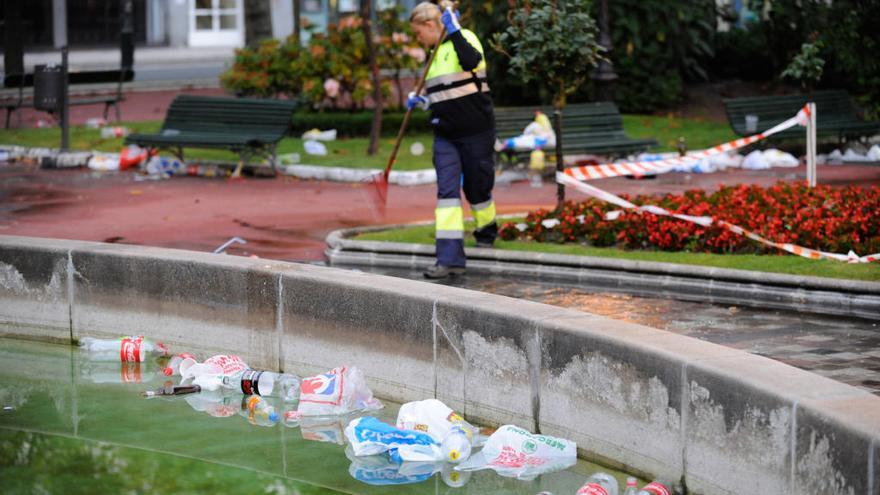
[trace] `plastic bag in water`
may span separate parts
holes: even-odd
[[[388,452],[391,459],[396,461],[429,462],[440,461],[442,457],[439,444],[430,436],[425,433],[413,430],[403,430],[387,424],[371,416],[365,416],[351,421],[345,430],[345,436],[351,445],[353,453],[357,456],[368,456]]]
[[[301,383],[300,399],[298,409],[291,419],[297,419],[304,416],[322,416],[341,415],[356,411],[366,411],[382,409],[383,405],[379,400],[374,398],[363,374],[357,367],[338,367],[323,374],[311,377],[304,378]]]
[[[545,435],[533,434],[521,428],[511,425],[504,425],[489,437],[482,451],[472,456],[466,461],[454,468],[458,471],[472,471],[486,469],[492,469],[502,476],[513,477],[524,480],[533,479],[539,475],[566,469],[576,463],[576,442]]]

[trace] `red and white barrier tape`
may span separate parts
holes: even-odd
[[[830,259],[852,263],[866,263],[880,261],[880,253],[860,257],[855,253],[851,251],[846,255],[831,253],[815,250],[792,244],[774,242],[733,224],[720,220],[716,222],[712,217],[702,216],[698,217],[673,213],[663,208],[653,205],[638,206],[616,195],[579,181],[564,173],[557,172],[556,178],[558,183],[572,187],[585,194],[627,209],[635,209],[659,215],[670,216],[706,227],[716,224],[736,234],[745,236],[763,244],[781,249],[796,255],[812,259]]]
[[[647,173],[664,173],[679,165],[694,163],[708,157],[741,148],[798,125],[806,126],[809,120],[809,108],[805,105],[795,116],[761,133],[728,142],[703,150],[691,152],[684,156],[669,159],[654,161],[625,162],[609,163],[568,168],[564,170],[565,174],[580,181],[629,175],[639,175]]]

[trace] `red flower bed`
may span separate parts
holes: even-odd
[[[811,189],[804,182],[792,183],[780,182],[769,188],[743,185],[722,187],[713,193],[697,190],[657,197],[620,195],[636,205],[656,205],[675,213],[696,216],[711,216],[715,221],[722,220],[751,231],[771,241],[794,244],[823,251],[844,254],[851,250],[860,255],[880,253],[880,187],[864,188],[856,186],[841,188],[821,186]],[[716,225],[705,227],[679,219],[633,210],[623,210],[615,220],[606,215],[621,208],[592,198],[579,203],[567,202],[560,215],[548,210],[539,210],[529,213],[524,224],[504,223],[499,230],[501,238],[507,240],[515,239],[562,243],[570,242],[602,247],[719,253],[760,253],[781,254],[785,252],[733,233]]]

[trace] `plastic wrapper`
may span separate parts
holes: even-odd
[[[492,469],[502,476],[526,480],[531,480],[539,475],[558,471],[573,466],[576,462],[576,442],[545,435],[533,434],[521,428],[511,425],[504,425],[489,437],[482,451],[472,455],[467,461],[454,468],[458,471],[472,471],[486,469]]]
[[[357,367],[338,367],[326,373],[305,378],[301,382],[300,400],[296,413],[292,415],[290,419],[297,419],[307,416],[323,416],[342,415],[357,411],[366,411],[377,410],[383,407],[381,402],[374,398],[362,372]]]
[[[442,455],[439,444],[430,436],[425,433],[413,430],[403,430],[387,424],[371,416],[365,416],[351,421],[345,429],[345,435],[351,446],[353,453],[357,456],[368,456],[387,452],[392,460],[416,462],[433,462],[442,460]]]
[[[247,365],[239,356],[231,355],[216,355],[207,359],[202,363],[198,363],[195,359],[189,358],[184,359],[180,364],[178,368],[181,378],[181,385],[188,385],[192,384],[201,386],[204,391],[215,391],[220,389],[224,376],[230,376],[248,369]]]

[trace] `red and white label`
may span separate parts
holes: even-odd
[[[121,362],[141,362],[141,351],[143,336],[139,336],[137,337],[128,337],[121,339],[120,354],[120,358]]]
[[[229,375],[244,370],[248,368],[247,364],[238,356],[234,355],[216,355],[205,360],[204,364],[208,364],[218,369],[222,374]]]
[[[587,483],[580,488],[576,493],[576,495],[608,495],[607,491],[600,485],[596,483]]]
[[[664,485],[657,482],[652,482],[641,489],[654,495],[670,495],[669,491]]]

